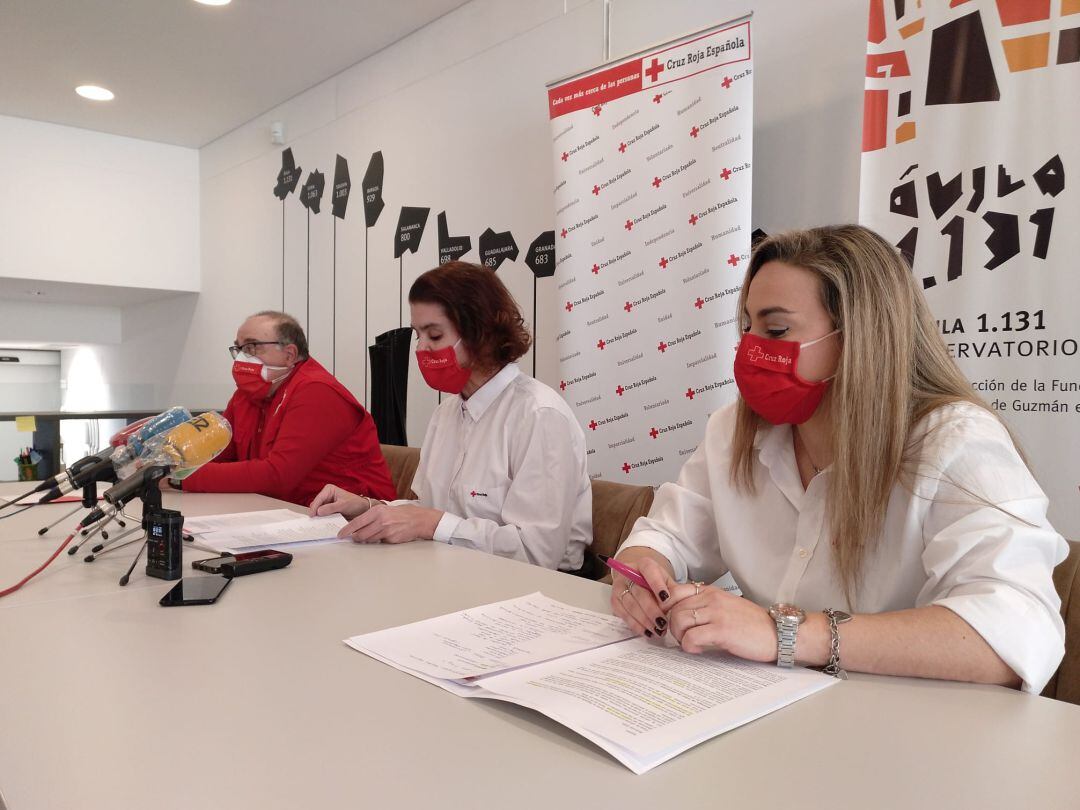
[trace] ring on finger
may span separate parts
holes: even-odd
[[[697,596],[705,585],[705,583],[703,582],[694,581],[690,583],[695,586],[695,590],[694,595]]]
[[[629,581],[625,588],[620,594],[620,598],[628,594],[632,591],[633,587],[633,583]]]
[[[693,626],[698,626],[699,622],[697,617],[698,611],[695,607],[691,612],[693,621]]]

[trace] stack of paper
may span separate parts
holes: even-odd
[[[312,518],[286,509],[260,511],[189,518],[185,520],[185,531],[193,535],[198,546],[220,552],[236,552],[333,542],[338,542],[337,533],[348,521],[339,514]]]
[[[345,643],[363,653],[460,696],[505,700],[541,712],[597,744],[639,775],[705,740],[776,710],[838,682],[833,678],[804,669],[785,670],[721,655],[690,655],[674,647],[637,638],[614,616],[573,607],[536,594],[347,639]]]

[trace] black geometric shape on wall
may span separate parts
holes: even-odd
[[[371,157],[362,181],[365,215],[365,225],[369,228],[375,225],[385,205],[383,199],[384,167],[382,151],[376,151]]]
[[[291,148],[286,148],[281,155],[282,166],[277,176],[277,182],[273,191],[274,195],[280,200],[284,200],[288,194],[294,191],[300,179],[302,171],[301,167],[296,166]]]
[[[497,271],[503,262],[508,258],[513,261],[517,259],[519,251],[515,241],[510,231],[500,232],[494,232],[491,228],[487,228],[479,237],[479,248],[481,264],[493,271]]]
[[[925,104],[930,105],[942,105],[998,101],[1000,94],[980,14],[975,12],[944,24],[932,32]]]
[[[338,153],[336,158],[332,199],[332,215],[344,220],[351,189],[351,184],[348,165],[348,161]]]
[[[415,207],[403,206],[400,211],[398,223],[395,235],[394,258],[400,258],[406,250],[415,255],[419,247],[430,210],[426,207]]]
[[[306,182],[301,190],[300,199],[305,208],[317,215],[320,211],[320,203],[324,192],[325,184],[325,177],[318,169],[310,173]]]
[[[457,260],[471,249],[471,238],[467,236],[451,236],[448,232],[446,212],[442,211],[438,216],[438,226],[439,256],[438,260],[440,265],[448,262]]]
[[[524,261],[537,278],[544,278],[553,276],[555,271],[555,233],[553,229],[542,233],[530,244]]]

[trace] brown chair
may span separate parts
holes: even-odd
[[[1061,612],[1066,628],[1065,655],[1058,669],[1043,691],[1044,696],[1080,705],[1080,543],[1070,541],[1068,557],[1053,572],[1054,583],[1062,602]]]
[[[593,542],[590,550],[597,554],[612,555],[627,536],[637,518],[647,514],[653,499],[653,489],[645,486],[635,486],[600,480],[592,480],[593,508]],[[419,462],[420,450],[415,448],[386,445],[380,445],[390,469],[391,475],[399,498],[412,498],[411,484]]]
[[[390,469],[391,477],[399,499],[411,499],[416,497],[411,489],[411,484],[420,460],[420,450],[416,448],[382,444],[381,449]]]

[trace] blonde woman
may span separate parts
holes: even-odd
[[[826,667],[832,675],[852,671],[1002,684],[1039,692],[1063,656],[1064,629],[1051,573],[1068,548],[1046,519],[1047,501],[1005,427],[977,396],[948,354],[921,291],[895,248],[865,227],[837,226],[781,234],[762,241],[753,255],[739,301],[744,334],[734,361],[740,400],[711,416],[703,440],[675,482],[661,486],[648,518],[639,519],[616,559],[642,573],[647,589],[615,573],[611,601],[613,611],[642,635],[672,634],[688,653],[714,649],[755,661]],[[745,598],[709,583],[729,573]]]

